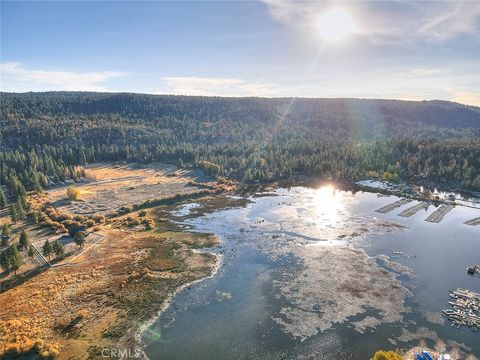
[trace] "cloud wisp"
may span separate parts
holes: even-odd
[[[82,73],[78,72],[60,71],[38,70],[27,69],[17,62],[5,62],[0,64],[0,74],[2,87],[2,91],[29,91],[38,89],[39,87],[45,90],[66,90],[89,91],[108,91],[109,89],[101,83],[103,83],[113,78],[123,76],[123,73],[113,71],[87,72]]]
[[[216,96],[274,96],[276,92],[275,87],[270,84],[254,82],[235,78],[218,78],[196,77],[165,77],[161,79],[166,83],[169,93],[180,95],[193,95]]]
[[[361,35],[369,37],[376,42],[381,41],[402,41],[409,40],[442,41],[460,35],[468,35],[480,37],[480,2],[470,1],[412,1],[398,2],[394,1],[381,3],[374,1],[329,1],[317,2],[286,0],[262,0],[268,7],[269,12],[274,19],[289,26],[297,28],[308,28],[314,26],[320,14],[334,7],[343,7],[351,11],[359,25]]]
[[[424,9],[424,16],[425,20],[419,30],[420,34],[425,35],[432,39],[440,41],[459,34],[468,34],[480,36],[480,3],[476,1],[452,1],[442,3],[443,8],[438,10],[433,16],[428,16],[428,9]]]
[[[163,84],[162,89],[142,92],[157,94],[235,97],[249,96],[266,97],[334,97],[393,98],[409,100],[444,99],[472,105],[480,106],[480,98],[475,91],[477,85],[468,74],[462,76],[452,73],[447,69],[433,68],[395,68],[366,72],[353,79],[346,74],[340,75],[336,73],[311,76],[308,81],[297,78],[276,78],[275,82],[255,81],[233,77],[166,76],[160,79]],[[78,91],[119,91],[116,87],[108,88],[102,84],[113,78],[123,76],[124,73],[110,71],[98,72],[75,72],[32,70],[26,69],[17,62],[1,63],[1,90],[18,92],[33,91],[67,90]],[[376,82],[371,79],[382,79]]]

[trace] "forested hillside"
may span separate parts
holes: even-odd
[[[161,161],[204,167],[207,171],[248,182],[254,180],[269,181],[301,174],[352,180],[385,173],[408,180],[420,174],[433,183],[449,181],[452,185],[480,190],[480,109],[449,102],[437,101],[416,102],[391,100],[226,98],[97,93],[56,92],[52,93],[1,94],[0,129],[0,182],[8,186],[17,197],[26,190],[35,190],[68,178],[81,176],[81,165],[97,161]]]
[[[50,134],[48,138],[41,137],[33,140],[47,142],[54,140],[59,136],[75,134],[79,143],[92,137],[93,130],[102,132],[99,136],[107,134],[115,141],[121,142],[124,134],[131,132],[145,140],[158,141],[157,136],[164,137],[174,132],[178,139],[188,142],[196,141],[223,142],[233,140],[260,140],[274,130],[277,136],[295,133],[304,136],[305,131],[315,136],[331,132],[343,134],[360,141],[369,141],[387,136],[440,137],[480,136],[480,109],[443,101],[428,101],[420,102],[388,100],[330,99],[289,99],[193,97],[179,96],[162,96],[135,94],[57,92],[51,93],[2,94],[0,120],[18,120],[14,122],[2,122],[2,126],[27,124],[26,130],[40,130]],[[8,145],[20,139],[12,127],[3,129],[2,134]]]

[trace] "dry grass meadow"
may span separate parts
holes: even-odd
[[[69,184],[51,189],[42,195],[34,194],[30,196],[30,209],[44,214],[42,220],[35,224],[30,219],[13,224],[13,238],[17,239],[22,228],[26,230],[32,243],[40,250],[46,240],[62,239],[67,255],[64,259],[51,260],[53,267],[40,267],[36,258],[31,258],[23,251],[24,262],[17,274],[3,274],[0,280],[2,291],[0,295],[0,355],[14,359],[20,354],[48,358],[75,359],[98,358],[102,347],[114,345],[129,347],[135,340],[135,335],[141,325],[155,315],[169,296],[181,286],[209,275],[218,260],[214,255],[192,251],[192,249],[215,246],[219,240],[211,235],[184,232],[174,226],[169,226],[168,212],[163,211],[161,206],[150,209],[143,207],[131,207],[152,199],[177,199],[179,193],[183,199],[200,194],[206,189],[195,185],[207,179],[198,172],[179,170],[173,166],[158,164],[146,166],[119,164],[101,165],[95,164],[86,169],[87,181],[77,184]],[[88,224],[86,242],[83,248],[78,248],[64,227],[76,221],[80,224]],[[69,200],[66,189],[70,186],[79,190],[78,200]],[[0,212],[0,222],[10,222],[7,211]],[[210,180],[207,186],[216,185]]]

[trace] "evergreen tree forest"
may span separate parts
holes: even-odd
[[[314,176],[352,181],[387,172],[407,182],[419,176],[432,184],[445,183],[466,189],[480,190],[480,108],[442,101],[427,101],[417,102],[393,100],[224,98],[214,97],[166,96],[119,93],[50,92],[17,94],[1,92],[0,121],[0,184],[3,188],[0,200],[8,195],[15,216],[22,216],[26,191],[39,190],[67,179],[79,179],[84,175],[83,168],[87,163],[112,161],[141,162],[161,161],[184,166],[200,167],[212,175],[221,175],[245,182],[278,180],[298,175]]]

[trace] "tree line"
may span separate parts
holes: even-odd
[[[409,180],[419,176],[434,184],[446,182],[468,189],[480,190],[480,112],[478,108],[445,102],[409,102],[389,100],[323,99],[282,99],[157,96],[134,94],[82,93],[59,92],[55,93],[2,94],[0,126],[0,183],[7,187],[13,215],[22,217],[25,211],[25,192],[32,190],[39,191],[49,185],[72,179],[77,180],[84,176],[83,165],[94,162],[116,161],[139,162],[163,161],[185,166],[200,167],[213,175],[221,175],[247,182],[276,180],[301,175],[337,178],[349,181],[387,172],[400,179]]]

